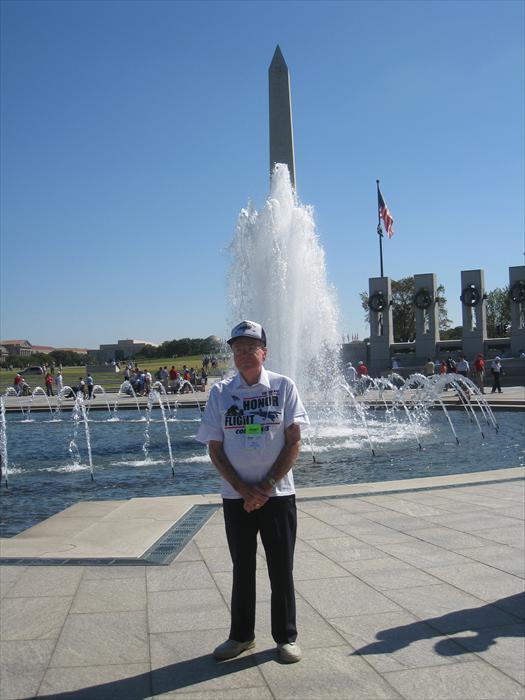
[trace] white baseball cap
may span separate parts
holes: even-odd
[[[243,320],[232,329],[231,333],[231,337],[227,342],[230,346],[235,339],[242,337],[252,338],[261,341],[265,347],[266,345],[266,334],[261,324],[248,320]]]

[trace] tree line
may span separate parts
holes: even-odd
[[[165,341],[157,347],[146,345],[135,357],[138,359],[149,359],[198,355],[210,355],[215,354],[221,351],[220,345],[215,337],[212,336],[207,338],[184,338]]]

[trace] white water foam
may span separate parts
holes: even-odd
[[[189,457],[182,459],[176,459],[175,462],[180,464],[189,463],[211,463],[211,460],[207,454],[203,455],[197,455]]]
[[[47,472],[68,473],[72,473],[74,472],[90,470],[90,465],[85,465],[74,463],[58,467],[50,467],[42,469]]]
[[[168,460],[156,460],[148,458],[149,459],[137,460],[126,460],[115,462],[111,462],[111,466],[118,466],[141,467],[145,467],[157,465],[162,464],[166,464]]]
[[[313,208],[300,203],[291,185],[287,165],[277,164],[271,178],[270,193],[261,212],[256,211],[251,204],[241,210],[230,250],[232,258],[229,278],[230,324],[234,325],[244,318],[260,322],[266,330],[269,350],[266,364],[267,368],[289,376],[296,382],[303,396],[321,386],[328,391],[335,380],[340,345],[339,316],[335,290],[327,281],[324,251],[320,244],[314,221]]]

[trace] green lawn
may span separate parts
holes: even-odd
[[[148,369],[153,376],[158,369],[165,366],[170,369],[173,364],[178,370],[182,370],[184,364],[199,371],[202,367],[202,356],[196,355],[177,358],[161,358],[136,361],[140,368]],[[109,366],[107,371],[93,371],[94,384],[99,384],[107,390],[116,390],[124,380],[125,363],[122,363],[120,372],[113,372]],[[63,367],[63,385],[76,386],[81,375],[85,381],[86,373],[85,367],[78,366],[74,367]],[[9,386],[13,386],[13,381],[18,368],[11,370],[0,370],[0,393],[4,393]],[[45,388],[44,375],[29,374],[25,375],[25,379],[32,390],[38,386]],[[215,372],[209,367],[208,372],[210,376],[218,375],[228,367],[228,363],[220,360],[218,368]]]

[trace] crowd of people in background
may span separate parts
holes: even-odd
[[[208,380],[208,370],[218,370],[218,358],[212,355],[203,357],[200,370],[184,365],[181,370],[173,366],[161,366],[152,374],[148,369],[139,367],[136,363],[128,362],[124,372],[124,379],[128,380],[136,396],[148,396],[152,388],[159,382],[166,394],[181,394],[197,391],[205,391]],[[456,359],[450,351],[445,360],[428,358],[421,371],[426,377],[454,373],[471,379],[483,394],[487,368],[485,359],[480,352],[470,363],[462,353]],[[64,387],[62,369],[62,365],[52,365],[42,367],[44,375],[43,384],[47,396],[59,395]],[[357,385],[358,392],[361,385],[358,380],[368,375],[369,371],[364,361],[359,361],[356,367],[349,361],[344,367],[344,376],[351,386]],[[89,373],[85,380],[81,375],[77,383],[71,387],[72,396],[80,394],[86,399],[92,399],[94,394],[94,379]],[[490,363],[489,369],[492,379],[491,393],[502,393],[501,378],[503,374],[501,356],[496,356]],[[23,375],[17,372],[13,382],[13,387],[17,396],[29,395],[31,390]],[[391,367],[394,372],[398,367],[398,361],[394,357]],[[525,351],[521,350],[519,356],[525,359]],[[114,359],[112,364],[119,366]]]
[[[161,385],[165,393],[180,394],[201,390],[205,391],[208,380],[208,369],[211,359],[205,356],[200,370],[185,365],[179,370],[173,364],[169,370],[167,366],[162,366],[152,375],[148,369],[142,369],[137,365],[128,364],[123,377],[130,383],[136,396],[147,396],[155,386]],[[218,363],[215,357],[211,367],[216,368]]]
[[[458,374],[464,377],[471,379],[483,395],[485,392],[484,383],[485,385],[486,362],[484,356],[480,353],[478,353],[471,364],[462,353],[456,361],[450,352],[445,360],[432,360],[430,357],[422,369],[424,375],[428,377],[437,374],[443,375],[448,374]],[[497,356],[490,362],[490,370],[492,377],[492,386],[491,393],[502,393],[501,384],[502,368],[501,357]]]
[[[477,386],[481,393],[485,395],[485,380],[488,371],[492,380],[491,393],[503,393],[501,386],[501,378],[504,374],[502,366],[502,358],[498,355],[491,360],[486,360],[481,352],[470,362],[464,354],[460,353],[455,359],[450,351],[445,359],[433,359],[429,357],[421,369],[422,374],[427,377],[436,375],[457,374],[470,379]],[[345,363],[344,376],[351,387],[355,387],[356,393],[364,392],[364,383],[357,381],[369,374],[368,369],[363,361],[359,361],[355,368],[352,362]],[[391,368],[393,372],[400,369],[398,360],[393,358]],[[520,350],[519,357],[525,360],[525,351]],[[464,387],[464,392],[468,395],[468,388]]]

